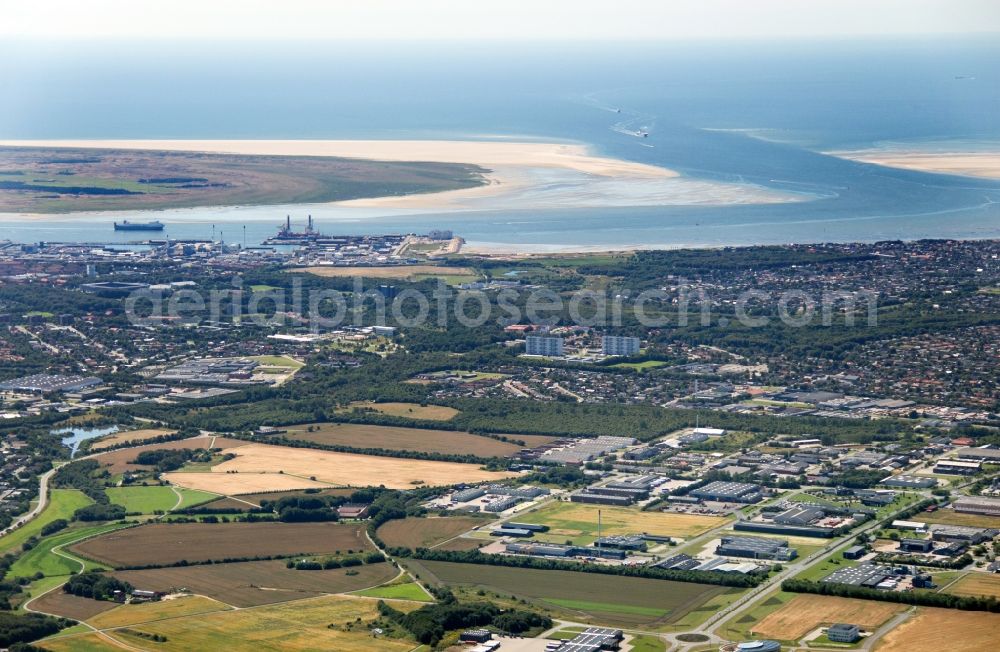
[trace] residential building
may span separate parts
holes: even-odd
[[[564,342],[563,338],[559,337],[532,335],[527,335],[525,339],[526,345],[525,351],[527,355],[555,357],[564,355]]]

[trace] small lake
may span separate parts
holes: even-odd
[[[65,428],[50,431],[50,434],[59,435],[63,435],[62,439],[62,443],[71,449],[71,458],[75,457],[80,445],[83,441],[108,435],[118,431],[117,425],[103,428]]]

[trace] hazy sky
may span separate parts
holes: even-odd
[[[985,0],[139,0],[0,0],[0,37],[85,38],[199,38],[222,39],[269,38],[390,39],[672,39],[718,37],[748,38],[984,33],[1000,33],[1000,0]]]

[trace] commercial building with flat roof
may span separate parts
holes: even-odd
[[[982,471],[982,462],[978,461],[948,460],[939,460],[932,471],[937,474],[952,475],[973,475]]]
[[[725,502],[756,503],[760,501],[763,496],[759,485],[747,483],[720,481],[714,481],[690,492],[691,495],[701,499]]]
[[[909,489],[924,489],[936,487],[938,482],[936,478],[902,475],[896,475],[885,479],[880,484],[891,487]]]
[[[26,392],[37,394],[43,394],[51,392],[72,392],[99,386],[104,382],[100,378],[93,376],[67,375],[56,374],[36,374],[10,380],[0,383],[0,391]]]
[[[997,463],[1000,462],[1000,449],[989,447],[969,447],[957,450],[955,453],[959,459],[966,460],[973,460]]]
[[[853,643],[860,639],[860,630],[859,626],[855,624],[838,623],[830,626],[827,630],[827,636],[831,641],[847,643]]]
[[[797,552],[788,546],[788,540],[760,537],[725,536],[720,539],[720,544],[716,549],[716,554],[724,556],[783,561],[788,561],[797,557]]]
[[[1000,499],[981,496],[966,496],[958,499],[954,502],[953,507],[956,512],[976,514],[992,516],[1000,516]]]

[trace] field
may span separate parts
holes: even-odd
[[[973,514],[961,513],[948,509],[940,509],[934,512],[922,512],[913,516],[912,520],[928,523],[967,526],[985,528],[1000,528],[1000,518],[991,516]]]
[[[255,360],[261,365],[267,367],[274,367],[286,369],[298,369],[304,366],[304,363],[288,356],[276,355],[261,355],[259,356],[251,356],[251,359]]]
[[[108,488],[105,491],[112,503],[122,505],[130,513],[150,514],[159,511],[165,512],[177,508],[194,506],[217,498],[217,494],[181,489],[176,490],[167,486],[129,486]]]
[[[652,534],[688,538],[698,535],[727,522],[727,518],[701,515],[654,512],[643,512],[635,509],[564,502],[553,502],[537,510],[518,515],[517,521],[522,522],[550,525],[550,531],[543,538],[547,537],[551,540],[573,539],[575,544],[589,544],[596,538],[598,511],[601,511],[602,535],[613,535],[646,532]]]
[[[285,496],[298,495],[310,495],[323,496],[327,495],[336,496],[350,496],[355,490],[346,488],[330,488],[323,489],[314,494],[305,494],[301,491],[286,491],[268,492],[240,495],[240,499],[258,505],[264,500],[276,501]]]
[[[340,652],[367,652],[373,649],[372,635],[362,625],[348,629],[343,626],[356,621],[370,621],[376,617],[376,600],[341,596],[324,596],[317,598],[251,609],[221,611],[149,622],[133,628],[147,634],[161,634],[167,641],[155,643],[155,648],[151,648],[148,640],[117,630],[106,632],[117,639],[141,649],[153,649],[165,652],[199,650],[255,650],[301,652],[308,650],[336,650]],[[94,634],[81,634],[76,636],[50,639],[41,643],[47,650],[87,650],[87,643],[94,640]],[[377,642],[377,650],[388,652],[407,652],[416,646],[411,639],[382,639]],[[401,610],[413,609],[416,603],[399,602],[392,605]],[[106,646],[89,648],[95,650],[115,649]],[[73,639],[82,639],[78,645]]]
[[[406,563],[425,580],[430,575],[447,584],[469,585],[521,597],[572,613],[572,619],[622,626],[671,624],[712,597],[725,591],[724,587],[641,578],[611,576],[589,573],[513,568],[454,563],[410,560]]]
[[[102,438],[91,445],[90,449],[95,452],[101,450],[117,445],[142,441],[165,435],[173,434],[175,430],[155,429],[142,429],[116,433]]]
[[[234,523],[212,524],[187,523],[169,524],[157,523],[126,529],[82,542],[71,547],[71,551],[114,567],[155,564],[164,565],[186,560],[191,562],[266,555],[293,555],[301,553],[332,553],[339,551],[370,549],[370,545],[357,525],[329,523]]]
[[[954,584],[947,588],[946,593],[967,596],[991,596],[1000,598],[1000,578],[995,575],[983,573],[970,573]]]
[[[782,640],[797,641],[814,629],[822,625],[841,622],[858,624],[863,629],[871,631],[905,609],[904,605],[838,597],[802,594],[797,595],[780,609],[768,615],[751,628],[755,636]]]
[[[979,652],[996,649],[997,632],[1000,627],[1000,614],[975,611],[962,611],[951,609],[919,608],[916,616],[905,622],[886,634],[875,648],[875,652],[939,652],[945,650],[949,652]]]
[[[101,629],[126,626],[177,617],[226,610],[229,606],[207,597],[191,595],[168,599],[155,602],[118,605],[113,609],[103,611],[86,621],[95,628]]]
[[[431,265],[407,265],[405,266],[371,267],[354,267],[332,266],[310,267],[295,269],[289,271],[308,273],[322,277],[362,277],[374,279],[388,279],[411,280],[421,277],[434,277],[438,276],[451,277],[462,277],[463,281],[473,279],[476,275],[472,269],[464,267],[454,267]]]
[[[394,599],[415,601],[422,602],[432,602],[433,598],[418,584],[414,582],[406,582],[404,583],[394,584],[358,591],[353,595],[384,599]]]
[[[73,489],[51,489],[49,495],[49,501],[44,510],[36,517],[21,527],[0,538],[0,554],[20,550],[22,544],[31,537],[39,534],[42,528],[53,521],[60,519],[69,520],[77,509],[90,505],[93,501],[81,492]]]
[[[274,472],[268,473],[171,472],[163,474],[163,478],[172,484],[202,493],[229,495],[254,494],[261,492],[297,490],[312,488],[324,488],[329,485],[302,477]]]
[[[469,483],[502,479],[516,474],[505,472],[484,471],[479,465],[411,459],[395,458],[292,448],[261,444],[251,444],[228,450],[237,456],[214,467],[215,473],[276,473],[281,472],[305,478],[314,477],[319,481],[342,485],[361,486],[375,486],[384,485],[389,488],[405,489],[420,485],[449,485],[462,482]],[[191,488],[213,489],[187,484]],[[218,489],[217,493],[229,493]]]
[[[211,447],[227,449],[248,444],[244,441],[219,437],[200,436],[188,439],[114,450],[99,454],[94,459],[106,466],[109,472],[114,476],[128,471],[148,471],[151,467],[133,464],[138,454],[144,451],[155,450],[169,450],[207,448]]]
[[[380,538],[389,546],[425,547],[429,548],[448,540],[477,526],[489,523],[488,519],[464,517],[414,518],[390,520],[383,525],[377,531]]]
[[[87,569],[104,567],[92,561],[77,558],[64,550],[64,547],[90,537],[121,529],[122,525],[113,523],[100,525],[79,527],[75,526],[43,538],[37,546],[20,556],[10,569],[9,573],[11,577],[31,577],[40,571],[47,577],[61,576]],[[57,550],[62,554],[57,554]]]
[[[472,454],[482,457],[506,457],[519,451],[521,447],[512,443],[502,442],[492,438],[455,431],[345,423],[322,423],[288,428],[287,437],[291,439],[329,445],[454,454]],[[315,428],[313,432],[308,432],[309,427]]]
[[[429,405],[422,405],[418,403],[392,402],[380,402],[356,401],[349,404],[350,408],[370,409],[388,415],[415,419],[441,421],[448,421],[458,414],[459,410],[447,406]]]
[[[76,596],[64,592],[60,586],[33,601],[30,606],[32,610],[82,621],[87,620],[99,614],[115,608],[118,604],[108,601],[101,601]]]
[[[240,607],[247,607],[312,597],[328,593],[341,593],[370,588],[392,580],[399,572],[389,563],[370,564],[353,568],[357,575],[347,575],[345,569],[334,569],[318,571],[302,571],[286,568],[284,560],[271,561],[245,562],[115,572],[115,576],[136,586],[149,590],[185,589]]]

